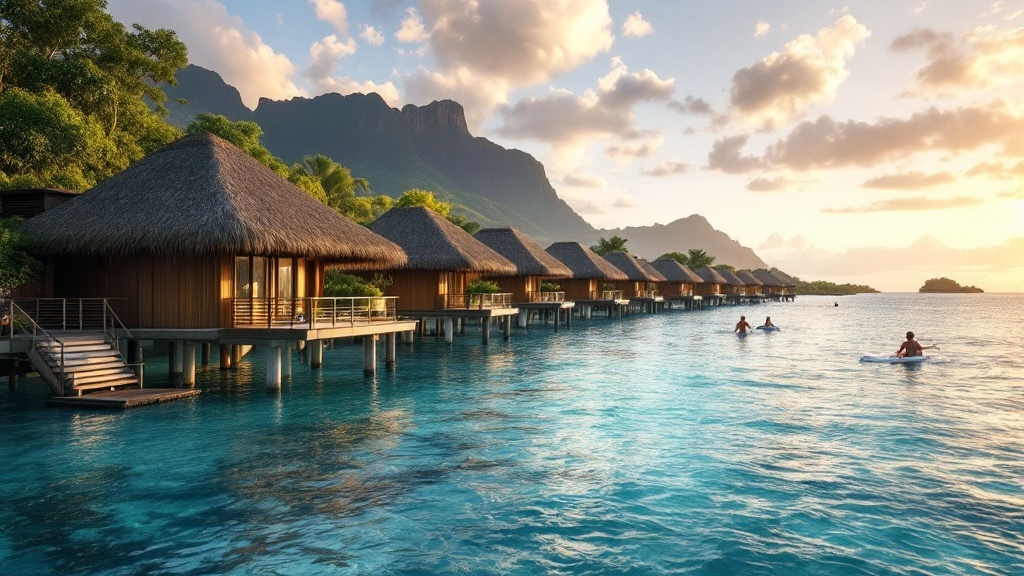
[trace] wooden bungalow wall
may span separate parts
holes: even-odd
[[[444,303],[444,296],[448,294],[461,294],[465,292],[467,282],[465,272],[447,272],[411,270],[401,271],[390,272],[392,283],[386,290],[386,295],[399,297],[397,305],[399,310],[426,310],[443,308]]]
[[[660,284],[661,295],[665,297],[676,297],[692,295],[692,284],[687,283],[667,282]]]
[[[515,277],[489,278],[498,284],[502,293],[511,293],[512,302],[517,303],[525,303],[531,301],[531,297],[534,292],[539,292],[540,279],[532,276],[525,277],[521,276]]]
[[[707,296],[720,295],[721,293],[719,284],[705,282],[703,283],[694,285],[694,295]]]
[[[593,292],[599,289],[599,281],[596,279],[565,279],[559,281],[567,301],[582,300],[589,300],[594,298]]]

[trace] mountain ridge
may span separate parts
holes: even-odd
[[[183,128],[199,113],[221,114],[232,120],[252,120],[263,128],[262,144],[290,164],[312,154],[325,154],[370,182],[373,193],[396,197],[411,187],[435,191],[441,198],[456,203],[467,216],[485,226],[513,226],[542,245],[561,240],[574,240],[593,245],[598,238],[618,235],[628,239],[629,252],[652,259],[663,253],[699,248],[716,257],[716,262],[744,268],[766,267],[754,252],[713,227],[702,216],[694,215],[668,224],[603,230],[592,226],[557,195],[546,175],[543,164],[524,151],[504,147],[469,132],[462,105],[450,100],[435,101],[423,106],[408,104],[399,109],[390,107],[378,94],[328,94],[279,100],[260,98],[255,111],[245,107],[237,90],[224,82],[216,72],[191,65],[178,72],[178,86],[163,86],[168,98],[169,122]]]

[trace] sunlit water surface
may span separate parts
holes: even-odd
[[[570,332],[533,327],[484,348],[473,329],[450,346],[432,337],[398,349],[398,372],[361,377],[361,346],[341,345],[325,352],[323,370],[312,371],[294,356],[294,376],[278,394],[265,392],[265,359],[257,350],[236,371],[202,370],[198,399],[120,412],[43,407],[45,388],[36,378],[23,379],[17,393],[0,392],[0,574],[740,574],[1024,574],[1024,403],[1022,295],[886,295],[835,298],[800,297],[797,302],[578,321]],[[939,344],[942,361],[915,366],[858,363],[861,354],[894,353],[908,329],[925,344]],[[742,312],[756,325],[768,314],[783,330],[739,339],[730,330]],[[150,355],[148,380],[158,385],[167,360]]]

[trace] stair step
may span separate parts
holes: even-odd
[[[63,370],[65,374],[73,373],[78,374],[114,368],[124,368],[125,364],[118,359],[110,361],[83,363],[72,365],[65,365]],[[51,366],[53,368],[59,372],[59,367]]]
[[[130,379],[126,378],[124,379],[101,383],[94,383],[76,386],[74,390],[82,392],[82,391],[114,388],[139,387],[138,379],[136,378]]]
[[[112,362],[123,363],[123,359],[120,355],[112,354],[98,356],[90,356],[71,358],[65,357],[65,367],[78,366],[83,366],[107,363]],[[59,363],[57,358],[51,358],[51,364],[55,366]]]
[[[104,338],[94,337],[88,338],[61,339],[63,340],[63,345],[68,347],[74,346],[100,344],[106,344],[107,342]],[[36,343],[37,347],[48,348],[52,347],[58,349],[62,346],[61,342],[39,341]]]
[[[74,378],[73,382],[74,388],[79,388],[85,385],[96,383],[102,383],[128,379],[133,379],[137,380],[137,376],[129,370],[125,369],[122,371],[114,371],[106,374],[78,377]]]
[[[95,370],[69,372],[65,372],[65,378],[69,381],[73,379],[76,382],[84,382],[93,379],[112,376],[113,375],[124,375],[133,374],[135,373],[123,365],[114,365]]]
[[[63,351],[65,356],[69,354],[108,350],[112,349],[110,345],[106,343],[92,343],[94,344],[74,345],[67,345],[63,346]],[[61,347],[59,346],[45,348],[45,352],[50,352],[56,355],[60,355]]]
[[[72,361],[88,360],[94,358],[101,358],[120,357],[120,353],[115,350],[112,349],[108,350],[77,353],[65,353],[63,357],[65,364]],[[59,362],[61,357],[59,353],[53,355],[46,353],[43,357],[50,359],[52,358],[55,362]]]

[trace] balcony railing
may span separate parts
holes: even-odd
[[[14,299],[15,304],[40,327],[50,331],[62,332],[75,331],[101,331],[105,332],[113,327],[111,316],[117,318],[117,324],[120,325],[120,318],[126,316],[127,306],[127,299],[121,298],[40,298],[38,299]]]
[[[651,299],[656,299],[660,297],[660,292],[657,290],[646,290],[638,292],[638,298]]]
[[[511,308],[512,293],[492,293],[490,294],[450,294],[444,295],[442,304],[445,309],[484,309]]]
[[[595,291],[591,293],[591,298],[595,300],[623,300],[624,298],[622,290],[603,290],[599,291]]]
[[[564,302],[565,298],[565,292],[557,291],[541,291],[531,293],[531,297],[530,301],[536,303],[557,303]]]
[[[353,326],[385,321],[395,321],[397,297],[312,297],[308,298],[232,298],[233,327],[259,327],[320,328]]]

